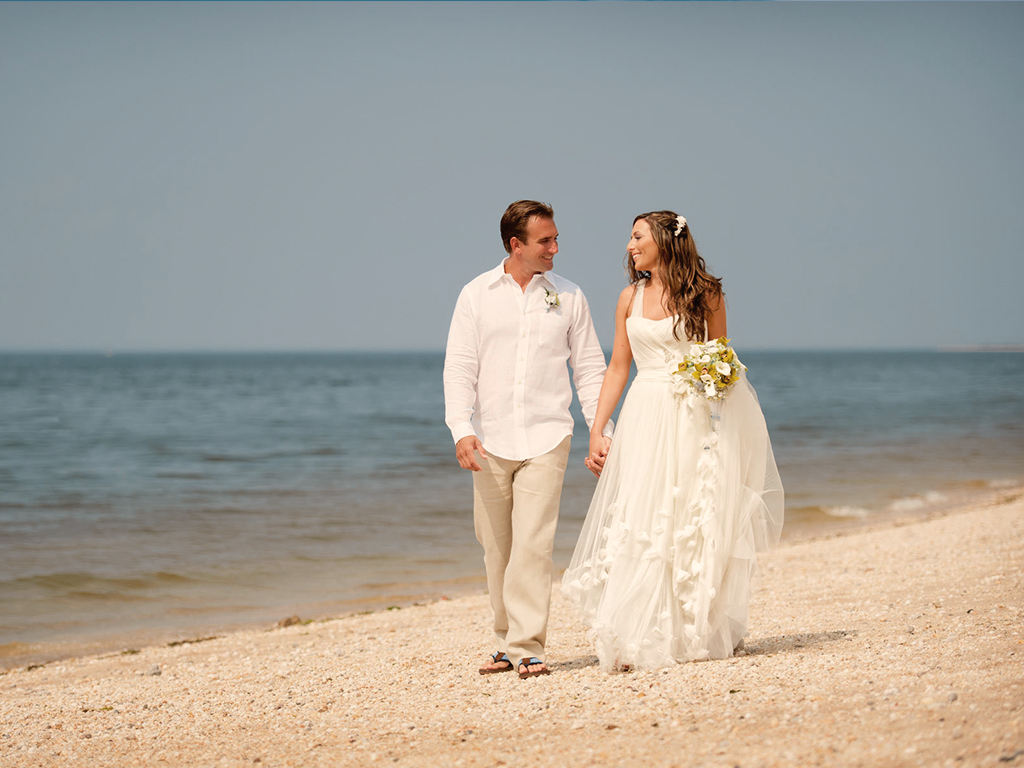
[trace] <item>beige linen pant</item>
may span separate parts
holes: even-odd
[[[572,437],[566,437],[554,450],[524,461],[512,461],[491,455],[479,461],[483,470],[474,473],[474,517],[476,536],[483,547],[489,594],[494,616],[494,628],[499,650],[505,652],[516,666],[521,658],[537,657],[544,660],[553,571],[552,552],[564,475]]]

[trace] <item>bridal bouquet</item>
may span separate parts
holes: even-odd
[[[670,366],[674,390],[679,394],[685,394],[689,389],[711,401],[719,400],[725,397],[731,387],[739,380],[741,371],[747,369],[738,359],[734,351],[728,344],[730,340],[726,336],[700,344],[692,344],[688,353],[681,361],[673,361]]]

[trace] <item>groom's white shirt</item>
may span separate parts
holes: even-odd
[[[572,397],[566,362],[571,366],[576,389],[588,427],[593,421],[606,365],[585,295],[577,285],[550,272],[533,276],[525,291],[504,271],[504,262],[464,286],[457,301],[448,337],[444,369],[446,422],[456,443],[464,437],[475,434],[489,454],[516,461],[531,459],[553,449],[574,430],[569,408]],[[610,422],[605,434],[611,434]]]

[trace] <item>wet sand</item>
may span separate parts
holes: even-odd
[[[689,766],[1024,766],[1024,488],[1001,490],[970,506],[929,519],[893,523],[790,544],[761,558],[761,575],[753,597],[746,653],[731,659],[682,665],[655,673],[602,674],[583,631],[555,590],[548,652],[554,675],[522,681],[512,674],[481,676],[475,671],[491,647],[485,594],[342,618],[63,661],[0,673],[0,766],[344,766],[353,765],[465,766],[600,765]]]

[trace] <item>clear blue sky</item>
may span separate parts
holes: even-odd
[[[507,202],[527,196],[552,203],[562,237],[556,271],[585,288],[604,346],[611,347],[614,299],[624,284],[623,255],[634,214],[669,207],[684,214],[709,265],[726,282],[733,342],[742,348],[913,347],[952,344],[1024,344],[1024,3],[225,3],[2,3],[0,13],[0,349],[442,349],[458,289],[503,257],[497,223]]]

